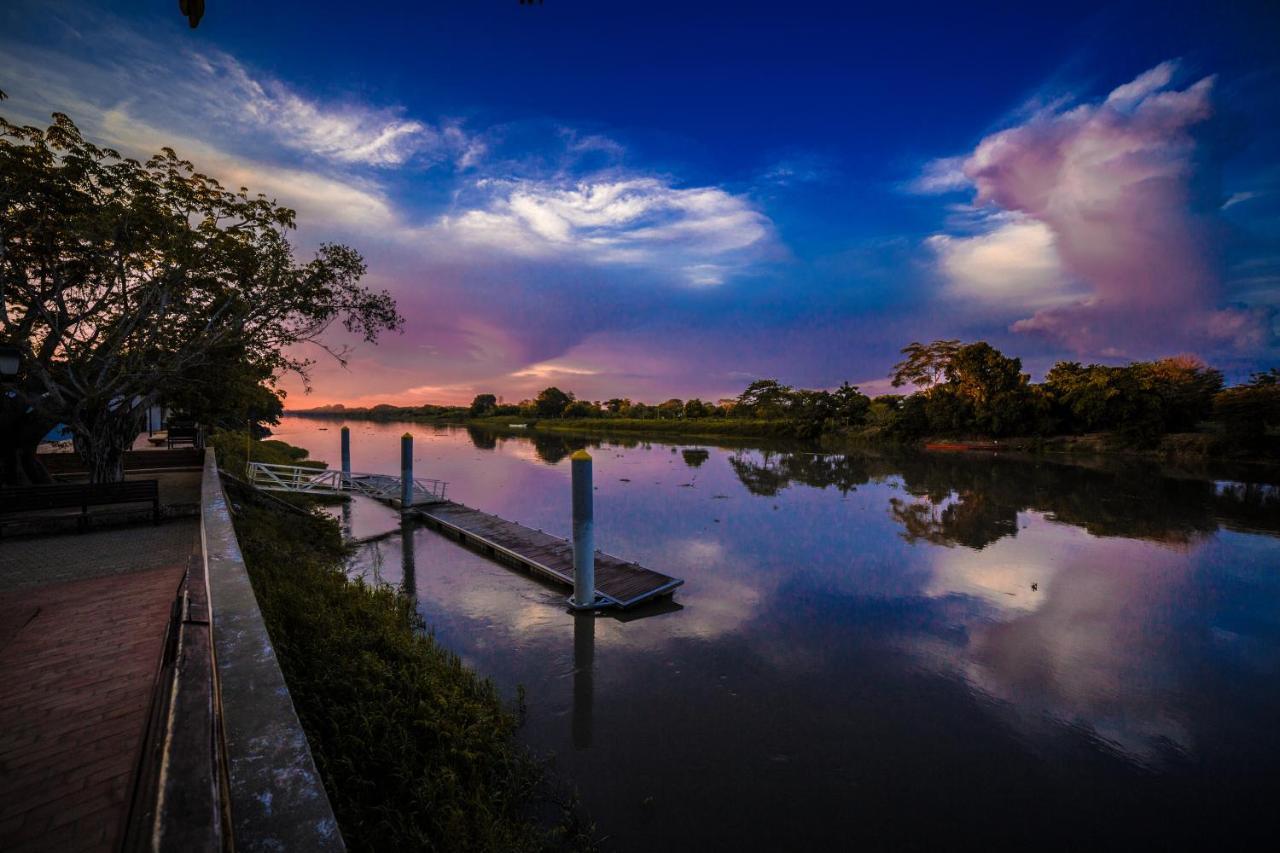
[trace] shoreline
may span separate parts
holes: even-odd
[[[860,432],[827,433],[811,440],[794,436],[792,421],[711,418],[677,422],[620,418],[548,419],[427,417],[404,413],[372,415],[367,409],[341,412],[287,411],[284,416],[332,420],[354,420],[425,423],[462,428],[483,428],[507,435],[558,434],[589,436],[621,436],[676,441],[773,441],[802,444],[829,452],[861,450],[896,451],[907,450],[934,453],[1014,453],[1033,458],[1058,458],[1100,457],[1170,463],[1219,463],[1242,466],[1280,477],[1280,454],[1273,458],[1221,452],[1222,437],[1211,433],[1173,433],[1162,436],[1153,447],[1128,446],[1116,433],[1096,433],[1079,435],[1027,436],[994,439],[982,436],[929,436],[907,443],[876,435],[874,427]]]

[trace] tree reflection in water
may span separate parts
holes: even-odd
[[[923,453],[888,456],[740,450],[728,459],[742,485],[754,495],[773,497],[796,483],[822,489],[833,487],[846,494],[867,482],[898,478],[908,498],[891,497],[888,513],[902,526],[906,541],[981,549],[1002,538],[1017,535],[1019,512],[1036,511],[1057,522],[1082,527],[1094,536],[1139,538],[1173,545],[1185,545],[1216,532],[1221,527],[1280,533],[1280,487],[1274,484],[1235,480],[1221,481],[1170,470],[1150,462],[1113,462],[1086,464],[979,455]]]

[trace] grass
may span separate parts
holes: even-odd
[[[393,589],[349,579],[343,571],[346,550],[334,520],[316,513],[296,514],[257,498],[251,489],[227,483],[237,503],[235,526],[254,589],[295,705],[348,846],[354,850],[526,851],[592,849],[591,832],[574,804],[552,794],[547,769],[514,740],[520,713],[504,704],[492,683],[478,676],[426,632],[412,600]]]
[[[246,431],[218,430],[207,440],[215,449],[219,463],[219,467],[241,477],[246,464],[246,453],[253,461],[271,464],[304,466],[324,469],[328,463],[318,460],[310,460],[308,451],[279,440],[270,439],[249,441]]]

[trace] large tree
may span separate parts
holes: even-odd
[[[308,263],[297,264],[286,234],[295,224],[295,212],[244,188],[231,192],[168,148],[143,163],[87,141],[69,118],[57,113],[50,128],[19,127],[0,119],[0,342],[18,347],[22,358],[21,386],[31,402],[33,418],[66,423],[94,481],[120,480],[122,454],[138,433],[141,413],[153,402],[182,394],[193,380],[207,382],[228,351],[236,352],[243,370],[267,377],[293,371],[305,377],[313,361],[298,346],[318,339],[336,321],[368,342],[403,322],[390,295],[360,286],[365,267],[360,254],[344,245],[325,244]],[[326,349],[341,360],[346,351]]]

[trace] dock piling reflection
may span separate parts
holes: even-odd
[[[574,612],[574,656],[573,701],[571,720],[573,745],[577,749],[591,748],[593,728],[592,721],[594,693],[593,679],[594,659],[594,631],[596,615],[590,610]]]

